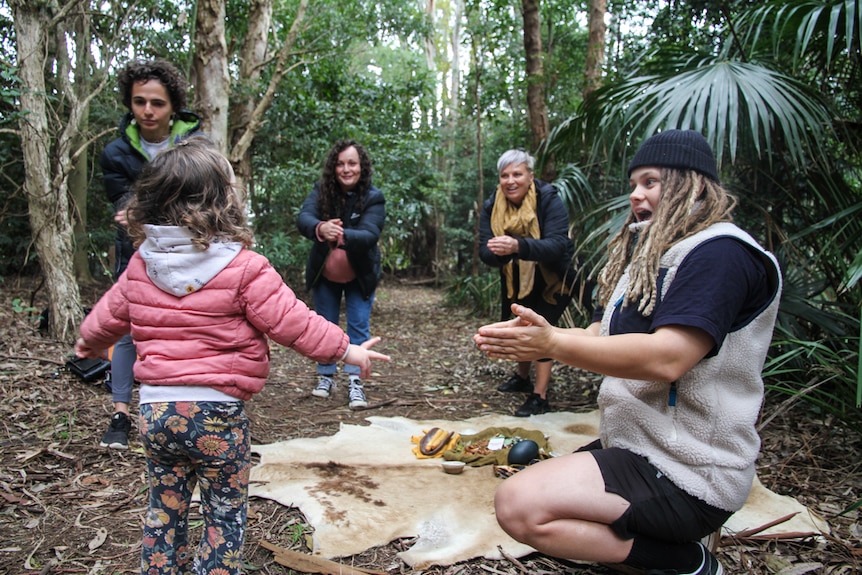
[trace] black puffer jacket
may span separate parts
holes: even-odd
[[[131,196],[131,187],[137,178],[144,164],[150,160],[142,148],[138,129],[131,123],[132,115],[129,111],[122,119],[119,128],[121,136],[110,142],[103,151],[100,158],[105,190],[108,200],[112,202],[115,212],[123,208]],[[201,119],[191,111],[182,111],[177,114],[171,133],[172,144],[200,130]],[[125,269],[134,249],[124,227],[118,226],[115,240],[116,258],[115,277],[119,276]]]
[[[381,273],[380,253],[378,243],[385,221],[385,198],[378,188],[372,186],[364,195],[361,213],[354,210],[359,203],[359,194],[348,194],[341,217],[344,230],[344,248],[347,253],[347,257],[356,275],[363,298],[368,299],[375,292]],[[328,242],[317,239],[316,229],[321,220],[319,209],[319,187],[316,183],[312,192],[303,203],[297,222],[297,227],[302,234],[314,242],[308,259],[306,271],[306,288],[311,290],[322,275],[322,270],[329,252]]]

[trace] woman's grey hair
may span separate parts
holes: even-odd
[[[497,165],[498,173],[508,166],[514,164],[519,164],[524,163],[531,172],[533,171],[535,159],[530,154],[522,150],[512,149],[503,153],[498,160]]]

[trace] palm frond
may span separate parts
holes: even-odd
[[[704,133],[717,155],[719,163],[728,158],[731,164],[736,161],[742,144],[751,145],[759,157],[770,161],[778,149],[786,150],[792,162],[800,169],[808,163],[808,158],[818,156],[826,164],[820,143],[832,134],[831,116],[827,107],[820,97],[794,78],[755,64],[724,60],[702,61],[694,67],[677,73],[634,77],[616,85],[609,86],[597,92],[595,105],[585,113],[583,122],[572,122],[570,128],[581,126],[585,133],[598,135],[593,144],[593,153],[598,155],[610,139],[627,141],[634,136],[646,137],[663,128],[695,129]]]
[[[554,185],[560,197],[566,206],[571,220],[575,218],[590,205],[596,201],[596,195],[587,176],[580,167],[571,163],[565,165],[558,173],[557,177],[554,181]]]
[[[853,288],[862,276],[862,248],[856,254],[854,259],[847,271],[846,277],[844,281],[844,288],[849,289]]]
[[[798,65],[806,53],[812,50],[812,44],[817,43],[823,47],[827,69],[842,51],[849,53],[859,53],[862,46],[862,9],[856,0],[773,0],[743,13],[738,22],[738,27],[745,32],[746,42],[752,46],[762,38],[771,38],[774,53],[779,56],[787,51],[787,40],[793,38],[793,61]]]

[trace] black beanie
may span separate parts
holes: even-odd
[[[629,177],[634,169],[645,166],[665,167],[696,171],[719,183],[716,159],[710,146],[702,134],[693,130],[674,130],[660,132],[647,139],[640,147],[629,165],[628,172]]]

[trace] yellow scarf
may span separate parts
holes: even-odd
[[[541,232],[536,214],[537,199],[536,183],[532,183],[520,206],[516,206],[508,201],[500,186],[497,187],[494,205],[491,214],[491,229],[494,236],[508,235],[517,238],[541,239]],[[541,263],[537,264],[547,286],[543,293],[543,298],[550,304],[556,304],[555,293],[569,293],[572,286],[565,286],[558,274]],[[518,259],[519,277],[519,291],[517,299],[523,299],[531,293],[534,286],[535,270],[537,262]],[[514,259],[504,265],[502,269],[505,280],[508,299],[515,300],[513,279]]]

